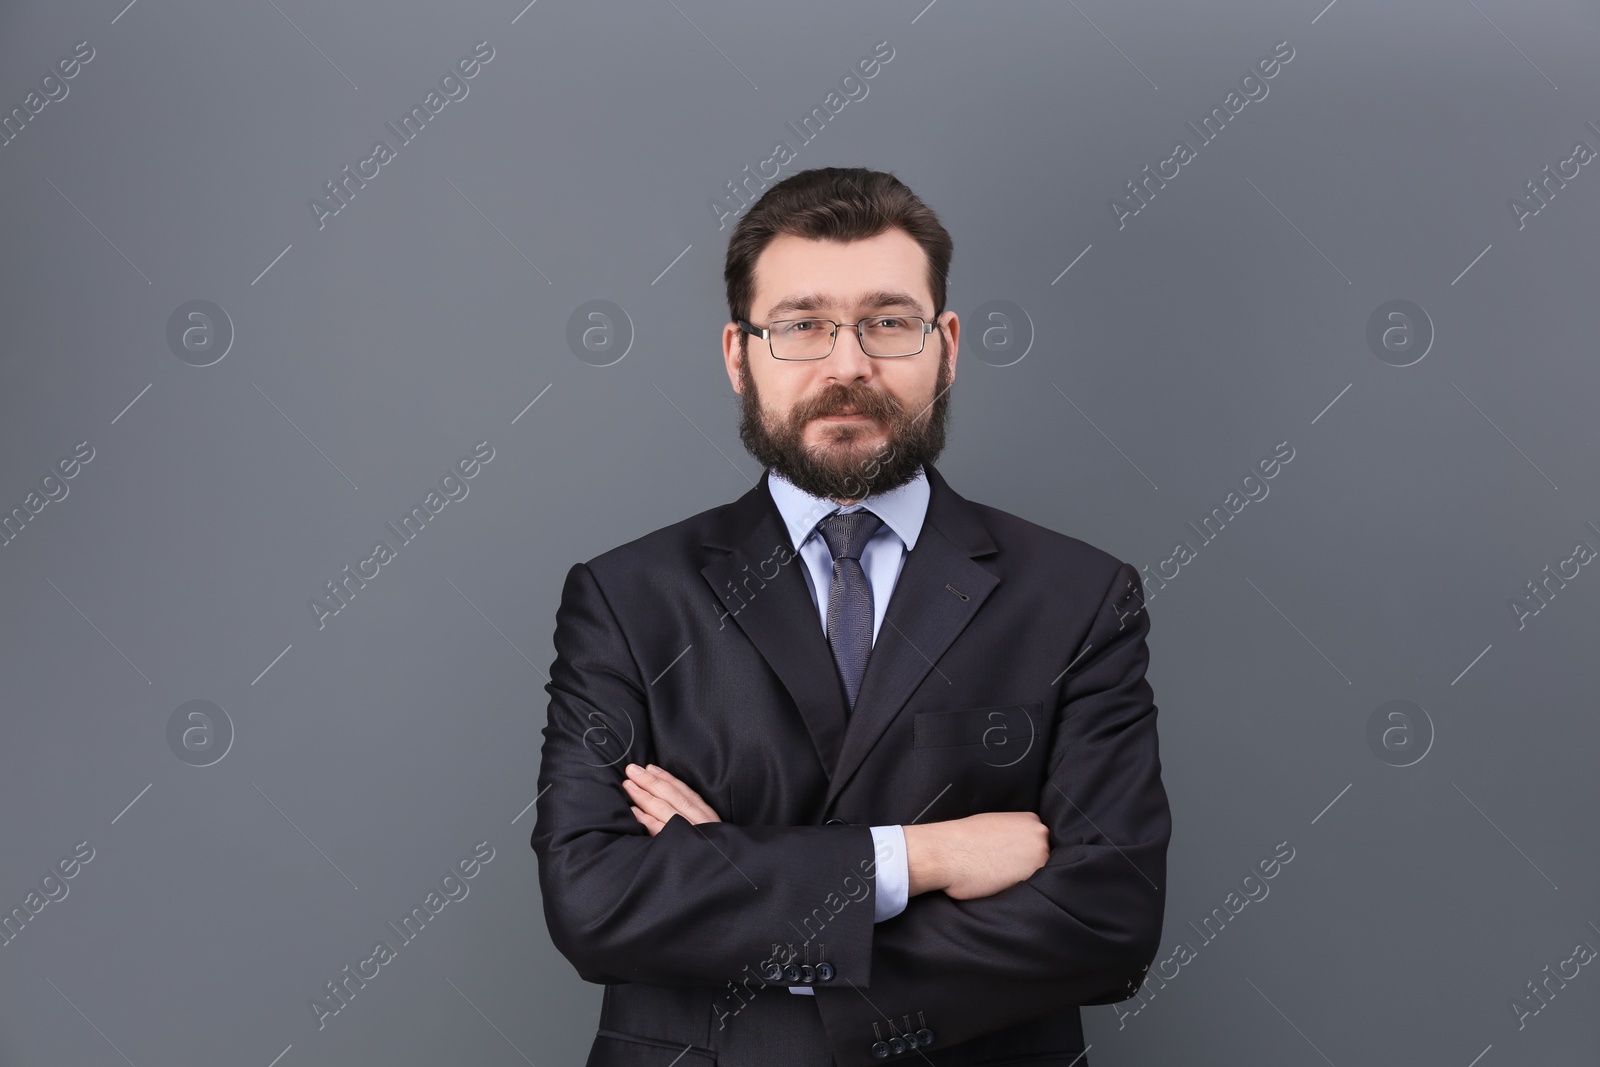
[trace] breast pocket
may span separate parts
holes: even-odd
[[[913,747],[919,749],[963,747],[980,753],[983,761],[994,766],[1013,765],[1044,746],[1042,702],[1033,702],[915,714],[913,721]]]

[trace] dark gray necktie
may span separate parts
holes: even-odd
[[[868,541],[882,525],[882,519],[865,508],[847,513],[835,513],[820,520],[817,527],[833,558],[832,574],[827,613],[827,637],[846,690],[849,706],[853,709],[872,644],[874,608],[871,585],[858,559]]]

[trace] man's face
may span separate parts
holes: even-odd
[[[906,484],[923,462],[932,462],[943,448],[959,335],[958,316],[946,310],[919,354],[895,358],[871,358],[863,353],[854,329],[840,328],[832,352],[824,359],[801,361],[774,360],[765,341],[743,334],[735,322],[725,325],[722,347],[731,384],[742,397],[741,439],[755,458],[814,495],[845,502]],[[843,243],[783,235],[772,240],[756,260],[750,322],[765,328],[775,319],[818,317],[845,323],[890,313],[933,318],[932,296],[926,281],[926,258],[920,246],[905,232],[892,228],[871,238]]]

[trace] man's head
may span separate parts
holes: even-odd
[[[802,172],[770,188],[739,221],[729,242],[724,276],[732,320],[724,327],[723,352],[731,384],[742,397],[740,438],[754,457],[809,493],[845,502],[902,485],[943,450],[959,337],[958,316],[943,307],[953,242],[932,211],[893,175],[859,168],[822,168]],[[823,318],[842,323],[913,314],[936,325],[919,354],[881,358],[866,356],[854,329],[840,326],[830,355],[814,360],[775,360],[767,342],[744,332],[738,319],[766,329],[774,319]]]

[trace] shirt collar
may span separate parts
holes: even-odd
[[[783,518],[796,551],[811,534],[820,519],[836,511],[852,511],[864,507],[876,514],[903,542],[908,552],[915,547],[926,513],[930,496],[930,486],[923,468],[919,466],[917,473],[909,482],[895,489],[870,495],[856,505],[847,508],[830,499],[815,496],[801,489],[770,468],[768,482],[771,495]]]

